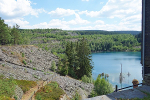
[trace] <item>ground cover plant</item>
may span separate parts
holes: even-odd
[[[15,80],[17,84],[22,90],[24,93],[29,90],[31,89],[29,88],[32,88],[38,84],[34,81],[22,80]]]
[[[0,100],[12,100],[13,95],[14,97],[15,92],[16,82],[12,79],[14,78],[9,79],[3,78],[5,77],[1,75],[0,78]]]
[[[46,86],[40,88],[40,91],[39,89],[35,95],[37,96],[35,96],[36,100],[59,100],[60,96],[66,93],[57,85],[59,84],[55,82],[51,82],[51,83],[46,85]]]

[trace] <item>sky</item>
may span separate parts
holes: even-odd
[[[0,17],[6,21],[4,22],[10,26],[17,24],[19,25],[21,29],[34,29],[41,28],[39,29],[52,28],[56,28],[66,30],[97,30],[118,31],[123,31],[132,30],[141,31],[141,18],[142,0],[0,0]]]

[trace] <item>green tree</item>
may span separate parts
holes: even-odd
[[[112,85],[110,84],[106,77],[108,76],[102,75],[98,75],[98,76],[94,84],[94,88],[97,95],[105,95],[109,93],[112,93],[113,91]]]
[[[11,37],[10,32],[10,28],[7,27],[9,26],[5,24],[3,18],[2,20],[0,16],[0,44],[4,45],[10,43]]]
[[[14,44],[20,44],[21,40],[21,36],[18,29],[19,29],[20,26],[16,24],[16,26],[13,26],[12,31],[11,29],[12,42]]]
[[[51,70],[55,72],[56,66],[56,65],[55,61],[52,61],[52,65]]]
[[[85,39],[84,37],[80,42],[79,47],[78,55],[79,59],[79,71],[78,69],[77,74],[78,78],[80,78],[85,75],[88,77],[90,77],[90,76],[92,72],[93,66],[91,64],[92,61],[91,56],[91,52],[88,45],[86,40]]]
[[[68,75],[68,70],[69,64],[67,56],[65,56],[63,60],[63,64],[61,69],[60,74],[64,75]]]

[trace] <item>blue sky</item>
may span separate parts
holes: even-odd
[[[141,16],[142,0],[0,0],[0,17],[5,20],[5,24],[6,23],[10,26],[17,24],[23,29],[50,28],[57,28],[65,30],[105,30],[109,31],[126,30],[136,30],[141,31]]]

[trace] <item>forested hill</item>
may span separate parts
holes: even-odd
[[[112,31],[98,30],[72,30],[75,32],[82,35],[86,35],[99,34],[106,34],[104,35],[113,34],[129,34],[136,35],[142,32],[140,31]],[[68,31],[69,31],[69,30],[68,29]]]
[[[131,32],[127,34],[123,34],[123,32],[119,32],[121,33],[115,31],[113,32],[109,31],[97,30],[71,30],[51,29],[19,29],[19,25],[13,26],[12,28],[3,22],[5,21],[0,18],[0,45],[20,45],[24,44],[35,45],[48,51],[51,52],[56,55],[59,54],[64,54],[65,52],[67,42],[78,42],[84,37],[87,42],[87,44],[92,52],[114,51],[140,51],[141,38],[141,34],[133,35],[134,32]]]
[[[113,31],[114,33],[125,34],[129,34],[136,35],[142,32],[140,31]]]

